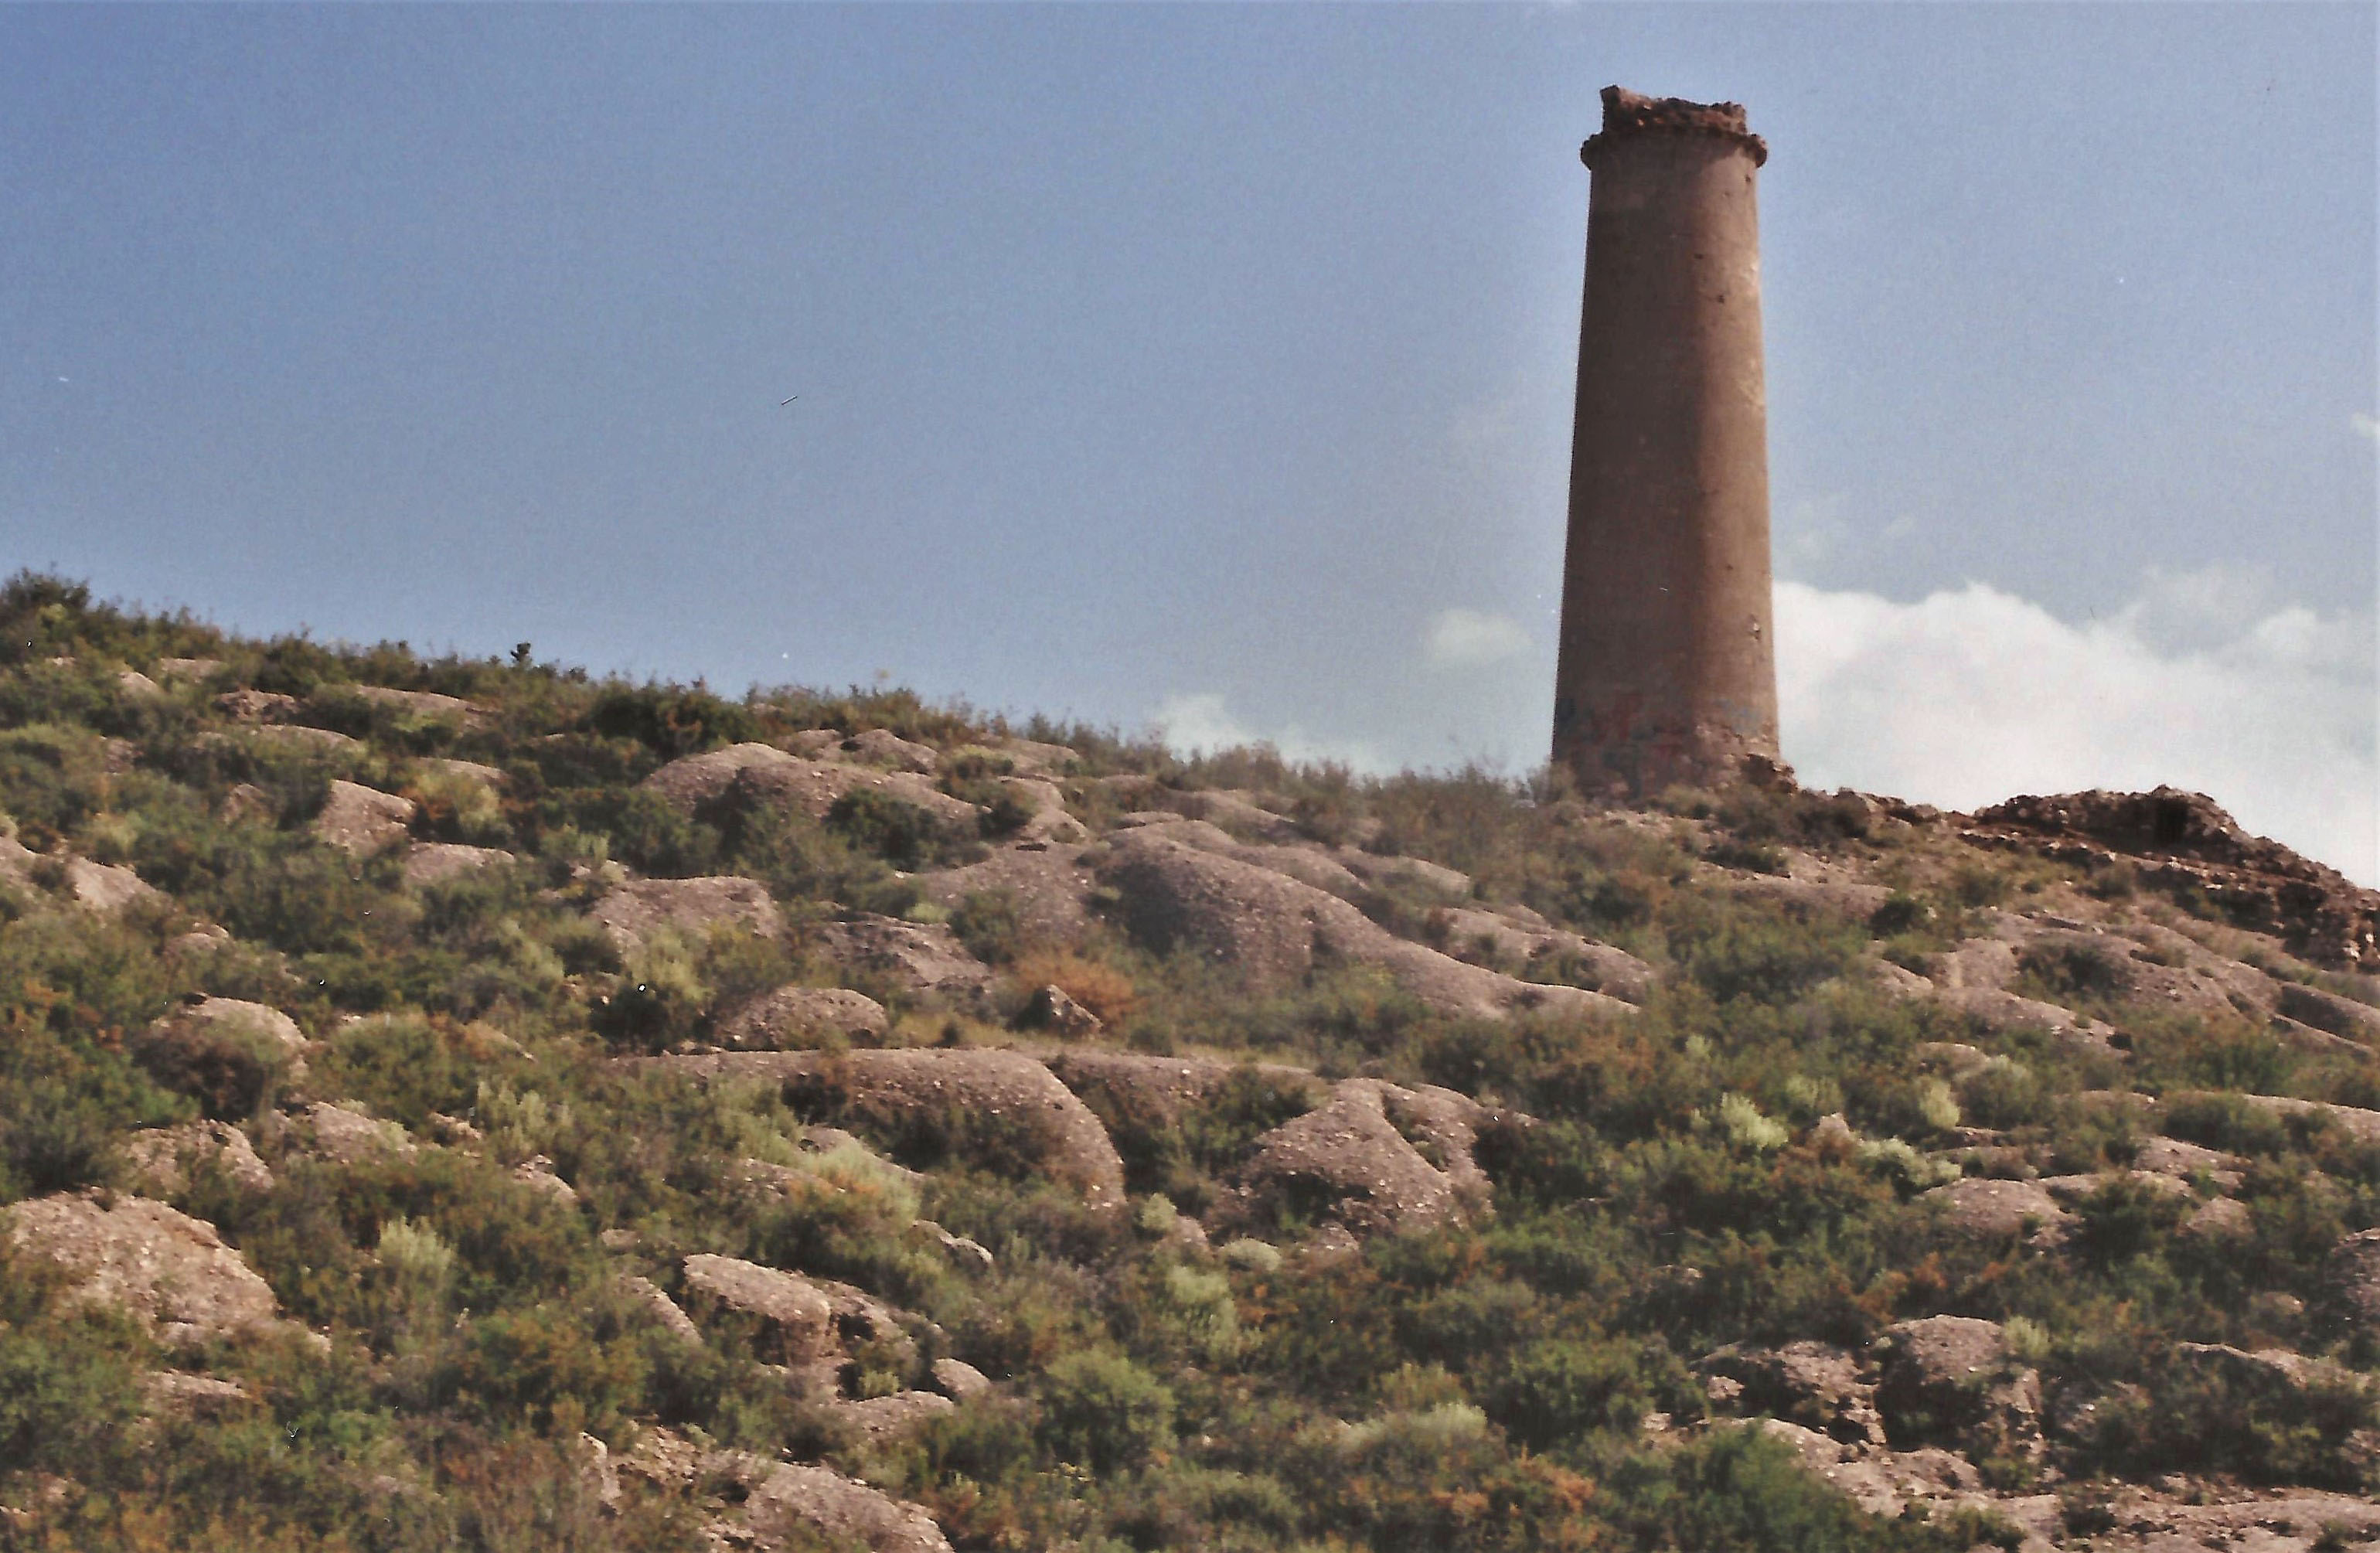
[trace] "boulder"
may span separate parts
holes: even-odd
[[[2324,1302],[2333,1314],[2359,1333],[2380,1335],[2380,1230],[2368,1230],[2345,1236],[2334,1245],[2326,1257],[2321,1277]]]
[[[1025,1023],[1047,1030],[1067,1040],[1087,1040],[1097,1037],[1104,1029],[1103,1021],[1056,985],[1046,985],[1035,992],[1026,1012]]]
[[[540,1153],[516,1165],[511,1173],[514,1180],[552,1198],[566,1207],[575,1207],[579,1199],[576,1190],[554,1171],[552,1159]]]
[[[1492,1018],[1536,1007],[1562,1013],[1633,1013],[1629,1004],[1581,989],[1533,984],[1458,961],[1426,946],[1395,938],[1343,900],[1267,867],[1202,851],[1168,834],[1175,827],[1157,825],[1120,833],[1110,845],[1099,871],[1120,893],[1123,921],[1135,937],[1160,952],[1186,946],[1234,969],[1253,990],[1286,987],[1329,958],[1378,966],[1410,994],[1439,1012]]]
[[[718,1021],[711,1036],[718,1045],[733,1049],[809,1049],[839,1043],[880,1044],[889,1028],[885,1010],[872,999],[851,989],[787,986],[741,1004]]]
[[[1972,1317],[1939,1316],[1895,1324],[1875,1344],[1882,1365],[1875,1400],[1894,1446],[1985,1442],[2003,1450],[2038,1438],[2039,1389],[2037,1377],[2013,1367],[2003,1329],[1998,1323]]]
[[[0,1211],[11,1242],[18,1252],[56,1265],[69,1280],[69,1300],[127,1311],[169,1343],[203,1341],[273,1324],[278,1316],[273,1291],[208,1224],[151,1199],[91,1192],[33,1198]]]
[[[641,1276],[625,1275],[620,1279],[621,1285],[639,1308],[647,1312],[657,1325],[682,1341],[698,1346],[702,1341],[699,1330],[681,1307],[655,1284]]]
[[[1320,1210],[1346,1231],[1358,1236],[1427,1227],[1463,1219],[1486,1207],[1489,1183],[1472,1158],[1476,1124],[1488,1116],[1483,1107],[1453,1092],[1427,1086],[1412,1090],[1374,1079],[1348,1079],[1336,1085],[1325,1104],[1259,1137],[1254,1155],[1237,1174],[1251,1205]]]
[[[1046,1060],[1050,1070],[1077,1094],[1103,1098],[1117,1110],[1170,1122],[1206,1098],[1245,1069],[1272,1081],[1311,1088],[1318,1104],[1323,1087],[1309,1071],[1278,1064],[1254,1064],[1196,1057],[1168,1057],[1077,1048],[1060,1051]]]
[[[976,1367],[955,1359],[945,1357],[933,1362],[930,1370],[936,1388],[954,1401],[963,1402],[990,1391],[993,1384]]]
[[[864,1549],[868,1553],[950,1553],[950,1546],[930,1516],[918,1507],[895,1500],[866,1484],[819,1465],[780,1465],[752,1490],[744,1506],[745,1522],[765,1548],[778,1548],[796,1540],[801,1547],[826,1546]]]
[[[119,693],[129,698],[141,699],[159,699],[164,696],[164,688],[149,676],[134,670],[127,669],[117,673],[116,679]]]
[[[2380,1009],[2323,989],[2293,982],[2278,982],[2276,992],[2277,1009],[2283,1015],[2313,1027],[2365,1045],[2380,1045]]]
[[[731,1257],[704,1254],[686,1258],[681,1296],[687,1313],[697,1321],[709,1322],[731,1316],[753,1323],[754,1353],[761,1362],[800,1366],[832,1353],[834,1306],[822,1291],[806,1278]]]
[[[350,697],[407,717],[422,720],[456,722],[476,721],[487,715],[487,709],[468,699],[443,694],[354,684],[326,686],[309,698],[309,705],[318,710],[335,704],[341,697]]]
[[[195,1098],[209,1115],[222,1120],[250,1116],[284,1078],[301,1072],[307,1041],[293,1020],[277,1009],[239,1000],[203,998],[163,1017],[128,1043],[131,1055],[161,1083]]]
[[[411,1158],[419,1147],[400,1124],[372,1118],[357,1106],[315,1102],[303,1111],[298,1126],[301,1145],[317,1156],[340,1164],[358,1164],[382,1159]]]
[[[416,809],[409,800],[343,780],[334,780],[330,785],[330,795],[313,823],[312,831],[317,840],[358,856],[372,856],[404,842]]]
[[[246,1388],[234,1381],[179,1371],[152,1371],[140,1377],[147,1410],[152,1415],[215,1420],[245,1409],[256,1400]]]
[[[2293,953],[2320,965],[2367,971],[2380,965],[2380,892],[2360,888],[2337,872],[2270,840],[2251,835],[2208,796],[2161,786],[2147,794],[2094,791],[2049,796],[2023,795],[1976,812],[1973,827],[1960,833],[1972,843],[2034,852],[2065,862],[2102,867],[2128,857],[2143,881],[2158,888],[2196,891],[2234,924],[2277,935]]]
[[[1039,1062],[1017,1052],[959,1049],[856,1049],[842,1053],[765,1051],[672,1055],[644,1060],[665,1068],[708,1078],[755,1078],[780,1083],[812,1105],[838,1105],[862,1117],[873,1117],[890,1133],[951,1123],[963,1137],[975,1128],[998,1134],[1002,1148],[1019,1150],[1047,1173],[1078,1187],[1094,1207],[1117,1207],[1123,1202],[1122,1162],[1099,1119]]]
[[[844,760],[887,767],[920,774],[931,774],[939,769],[940,757],[930,746],[901,738],[885,730],[876,729],[851,735],[832,746],[831,755]]]
[[[813,929],[813,940],[820,951],[842,970],[896,997],[930,1001],[978,1011],[988,1010],[993,977],[990,968],[966,952],[952,929],[938,924],[917,924],[869,914],[857,914],[848,919],[823,923]]]
[[[301,705],[297,698],[284,694],[261,691],[249,686],[218,695],[212,702],[216,710],[232,720],[246,723],[281,722],[297,714]]]
[[[129,868],[100,863],[62,852],[46,855],[34,853],[10,836],[0,833],[0,880],[28,892],[52,887],[79,907],[95,915],[113,916],[141,902],[164,898]]]
[[[487,764],[455,758],[425,758],[418,762],[419,766],[431,772],[479,783],[492,789],[499,789],[507,785],[509,780],[502,770]]]
[[[1036,778],[1012,777],[1002,780],[1002,789],[1011,802],[1030,816],[1014,834],[1018,843],[1078,843],[1087,839],[1087,830],[1068,812],[1062,791],[1051,782]]]
[[[856,1428],[870,1444],[884,1443],[908,1438],[938,1417],[953,1412],[955,1404],[951,1398],[932,1391],[905,1390],[876,1398],[837,1403],[830,1410],[836,1419]]]
[[[504,850],[445,843],[415,843],[406,855],[403,868],[404,882],[410,888],[420,888],[472,874],[491,866],[507,864],[517,861],[514,854]]]
[[[271,1190],[275,1180],[243,1133],[219,1121],[200,1121],[170,1127],[140,1130],[128,1134],[118,1147],[131,1182],[140,1191],[169,1197],[188,1190],[192,1172],[215,1169],[234,1183],[251,1191]]]
[[[2277,1096],[2239,1093],[2225,1093],[2215,1097],[2282,1118],[2304,1118],[2330,1123],[2363,1144],[2380,1143],[2380,1111]],[[2209,1098],[2211,1092],[2172,1091],[2163,1097],[2167,1103]]]
[[[2325,1359],[2313,1358],[2287,1349],[2243,1350],[2226,1344],[2184,1342],[2174,1345],[2172,1362],[2177,1369],[2219,1377],[2229,1386],[2298,1401],[2326,1392],[2364,1391],[2371,1385],[2365,1377]]]
[[[1445,866],[1417,858],[1376,854],[1351,847],[1340,847],[1333,855],[1338,862],[1371,886],[1402,885],[1439,894],[1452,904],[1472,899],[1475,883],[1469,875]]]
[[[1998,1241],[2025,1236],[2050,1243],[2062,1236],[2071,1218],[2045,1188],[2033,1182],[1968,1178],[1919,1194],[1914,1202],[1940,1210],[1942,1227],[1960,1238],[1977,1241]]]
[[[204,657],[175,657],[159,659],[153,666],[155,674],[161,679],[177,681],[203,681],[222,668],[221,661]]]
[[[1086,902],[1098,884],[1094,873],[1083,863],[1084,847],[1058,843],[1016,844],[995,849],[987,859],[963,867],[920,873],[916,880],[926,899],[946,910],[958,910],[972,894],[1002,893],[1013,903],[1026,938],[1033,942],[1068,948],[1081,942],[1093,922]]]
[[[735,876],[715,876],[686,879],[644,880],[625,883],[597,902],[589,914],[619,951],[625,953],[662,931],[673,931],[698,940],[721,926],[774,939],[783,932],[783,917],[766,888],[755,880]]]
[[[280,812],[278,801],[265,788],[241,782],[229,788],[216,808],[216,819],[226,825],[250,823],[272,824],[276,822]]]
[[[979,812],[974,807],[940,791],[928,777],[910,770],[880,770],[839,761],[808,759],[765,745],[743,744],[684,758],[656,770],[640,784],[688,814],[709,804],[725,801],[762,807],[788,806],[815,819],[824,819],[845,795],[860,789],[873,790],[922,809],[950,834],[973,835]]]
[[[1703,1357],[1694,1366],[1714,1387],[1714,1400],[1726,1400],[1742,1412],[1768,1413],[1819,1431],[1847,1444],[1883,1444],[1886,1438],[1881,1417],[1875,1405],[1875,1380],[1857,1355],[1830,1344],[1806,1340],[1774,1348],[1732,1343]]]

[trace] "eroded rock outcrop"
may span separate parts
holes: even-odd
[[[2022,795],[1975,812],[1973,826],[1961,833],[1973,843],[2034,851],[2065,861],[2106,867],[2128,859],[2146,883],[2201,892],[2234,921],[2276,934],[2295,952],[2320,965],[2367,970],[2380,967],[2380,892],[2360,888],[2332,868],[2305,858],[2280,843],[2251,835],[2209,797],[2164,785],[2146,794],[2095,791],[2049,796]]]
[[[170,1342],[208,1341],[275,1323],[278,1306],[271,1289],[218,1234],[213,1226],[152,1199],[94,1192],[54,1195],[18,1203],[0,1213],[11,1244],[20,1253],[55,1264],[70,1279],[67,1299],[126,1311]]]
[[[720,926],[771,938],[783,936],[783,917],[764,885],[735,875],[686,879],[635,880],[620,886],[596,904],[589,915],[624,953],[664,930],[698,940]]]
[[[1587,1013],[1632,1013],[1621,1001],[1577,988],[1535,984],[1453,959],[1428,947],[1394,937],[1344,900],[1267,867],[1201,850],[1167,833],[1175,827],[1152,825],[1113,837],[1098,867],[1102,878],[1121,893],[1123,920],[1135,936],[1160,950],[1187,946],[1229,965],[1256,988],[1285,987],[1330,958],[1377,966],[1413,996],[1440,1012],[1494,1018],[1530,1009]]]
[[[416,807],[410,800],[344,780],[334,780],[330,784],[330,795],[313,822],[312,832],[318,841],[359,857],[375,855],[406,842]]]
[[[993,977],[990,968],[967,952],[952,930],[942,925],[912,923],[879,916],[857,913],[849,918],[817,925],[810,935],[815,947],[836,965],[865,984],[896,997],[929,1000],[977,1013],[988,1010]]]
[[[1373,1079],[1349,1079],[1336,1085],[1325,1103],[1258,1138],[1255,1153],[1237,1174],[1245,1196],[1241,1212],[1320,1212],[1352,1234],[1364,1235],[1422,1228],[1476,1214],[1488,1206],[1489,1183],[1473,1159],[1477,1126],[1488,1119],[1485,1109],[1454,1092],[1427,1086],[1411,1089]],[[1218,1214],[1226,1220],[1237,1215],[1226,1207]]]
[[[712,1035],[718,1045],[732,1049],[808,1049],[837,1043],[874,1044],[886,1036],[889,1022],[883,1006],[861,993],[845,989],[787,986],[741,1004],[718,1021]]]
[[[838,1054],[790,1051],[687,1054],[649,1059],[655,1063],[697,1075],[771,1079],[811,1098],[810,1104],[833,1106],[897,1136],[921,1128],[963,1144],[973,1137],[1024,1155],[1055,1178],[1078,1187],[1094,1207],[1118,1207],[1123,1200],[1123,1164],[1099,1119],[1038,1061],[1020,1053],[993,1049],[856,1049]]]

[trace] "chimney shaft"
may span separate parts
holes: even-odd
[[[1742,107],[1642,97],[1614,86],[1603,91],[1604,127],[1581,150],[1592,177],[1552,756],[1591,792],[1655,793],[1674,783],[1714,784],[1755,773],[1778,761],[1764,375],[1755,182],[1767,146],[1746,129]]]

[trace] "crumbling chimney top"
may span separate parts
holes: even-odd
[[[1601,151],[1620,139],[1648,133],[1711,135],[1738,142],[1749,150],[1755,166],[1764,164],[1767,155],[1765,140],[1748,130],[1744,107],[1735,103],[1698,103],[1677,98],[1653,98],[1613,85],[1602,90],[1604,115],[1601,130],[1583,144],[1580,158],[1592,169]]]

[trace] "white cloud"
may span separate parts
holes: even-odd
[[[1310,734],[1293,722],[1269,733],[1245,724],[1229,709],[1224,695],[1204,692],[1172,696],[1150,715],[1149,721],[1160,740],[1178,754],[1191,756],[1241,746],[1268,746],[1291,763],[1336,763],[1364,773],[1385,773],[1394,768],[1375,746],[1361,740],[1336,740]]]
[[[2362,412],[2353,412],[2349,419],[2350,429],[2366,439],[2380,442],[2380,419]]]
[[[1444,666],[1475,666],[1497,662],[1521,656],[1528,649],[1529,638],[1525,628],[1512,617],[1461,608],[1445,609],[1433,616],[1424,634],[1424,652],[1430,663]]]
[[[2276,603],[2268,583],[2251,573],[2152,574],[2141,596],[2112,614],[2072,625],[2032,603],[1977,583],[1908,604],[1787,582],[1777,585],[1780,707],[1784,749],[1807,784],[1852,786],[1961,808],[2020,794],[2173,784],[2210,794],[2252,831],[2275,837],[2367,884],[2380,882],[2380,782],[2373,619]]]

